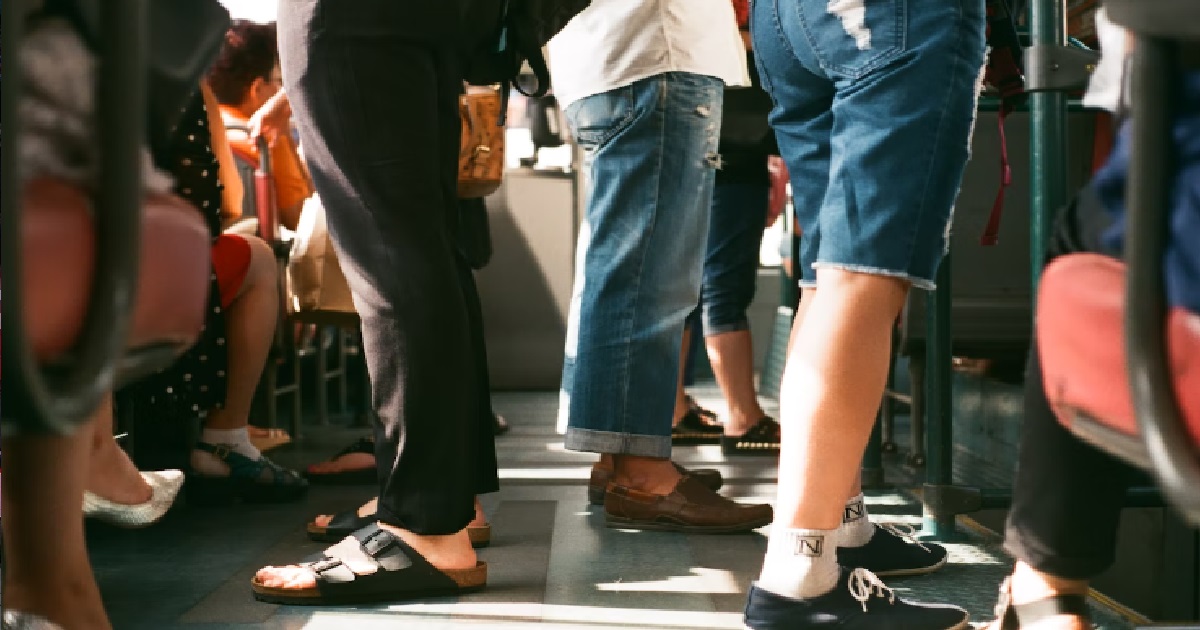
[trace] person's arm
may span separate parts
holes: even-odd
[[[261,135],[265,135],[269,141],[273,142],[280,134],[290,134],[291,107],[285,92],[280,90],[252,115],[247,123],[250,130],[251,142],[255,141]]]

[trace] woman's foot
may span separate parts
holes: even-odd
[[[328,460],[309,465],[306,470],[306,476],[312,483],[345,484],[364,484],[377,482],[376,461],[374,455],[375,442],[369,437],[364,437],[346,447]]]
[[[139,505],[150,501],[153,496],[152,488],[125,452],[111,435],[98,435],[93,443],[88,465],[88,480],[86,489],[94,495],[114,503],[124,505]]]
[[[279,466],[260,453],[255,459],[231,449],[228,445],[197,442],[192,455],[192,471],[187,481],[189,501],[202,505],[219,505],[232,503],[238,499],[251,503],[278,503],[299,500],[307,493],[309,483],[296,472]]]
[[[475,514],[472,521],[467,526],[466,531],[473,547],[478,548],[490,545],[491,527],[483,508],[480,500],[477,496],[474,501]],[[360,518],[370,517],[377,512],[378,504],[378,498],[376,497],[359,507],[357,513]],[[318,515],[311,523],[317,529],[328,528],[336,515]]]

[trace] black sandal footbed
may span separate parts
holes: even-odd
[[[359,516],[357,509],[351,509],[334,514],[327,526],[317,526],[314,522],[309,522],[306,528],[309,539],[315,542],[330,543],[337,543],[362,528],[375,523],[374,515]],[[491,536],[491,525],[467,528],[472,547],[478,549],[490,546]]]
[[[420,597],[468,593],[482,589],[486,584],[487,564],[479,561],[474,568],[461,570],[440,570],[396,536],[372,523],[318,555],[307,559],[299,565],[313,571],[317,587],[310,589],[285,589],[262,586],[254,577],[251,582],[255,599],[270,603],[293,605],[330,605],[360,603],[395,602]]]
[[[1091,618],[1086,596],[1076,594],[1055,596],[1020,605],[1011,602],[1010,580],[1006,579],[1001,586],[1000,598],[995,610],[996,617],[1001,621],[1000,630],[1017,630],[1055,616],[1075,616],[1090,624]]]

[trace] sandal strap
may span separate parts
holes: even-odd
[[[1069,595],[1059,595],[1020,605],[1013,604],[1012,608],[1021,626],[1032,624],[1047,618],[1062,615],[1075,616],[1087,621],[1091,618],[1086,596],[1071,594]]]
[[[372,438],[367,437],[363,437],[344,448],[330,459],[336,459],[347,455],[361,453],[374,455],[375,451],[375,444]]]
[[[1090,623],[1090,612],[1086,596],[1074,594],[1057,595],[1021,605],[1012,603],[1010,578],[1005,579],[1000,588],[1000,597],[996,607],[995,613],[1000,622],[1000,630],[1019,630],[1026,625],[1030,625],[1051,617],[1063,615],[1077,617]]]
[[[738,441],[755,442],[779,443],[781,439],[781,427],[775,420],[769,417],[764,417],[749,429]]]
[[[314,573],[318,587],[323,594],[332,594],[341,589],[356,589],[353,582],[364,579],[377,583],[381,580],[393,588],[404,588],[407,583],[412,582],[428,587],[455,588],[455,583],[451,578],[433,566],[423,557],[397,536],[379,527],[377,523],[371,523],[326,550],[321,556],[303,564]]]
[[[238,478],[259,481],[265,468],[272,471],[272,483],[292,485],[302,483],[303,479],[296,474],[280,466],[265,456],[261,456],[256,460],[234,451],[227,446],[219,444],[215,445],[204,442],[197,442],[194,448],[212,454],[229,466],[231,478]]]
[[[359,516],[357,508],[348,510],[336,513],[327,525],[327,530],[340,530],[350,532],[356,531],[376,520],[374,514],[364,517]]]

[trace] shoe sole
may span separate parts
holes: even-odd
[[[771,517],[743,523],[726,525],[690,525],[670,522],[650,521],[643,521],[606,515],[606,524],[608,528],[682,533],[687,534],[724,534],[745,533],[772,523]]]
[[[971,627],[969,614],[968,617],[958,624],[954,626],[945,628],[940,630],[969,630]],[[743,630],[762,630],[753,628],[749,625],[743,624]]]
[[[942,559],[939,563],[925,567],[906,569],[898,569],[887,571],[872,571],[877,577],[902,577],[924,575],[934,572],[944,567],[948,561],[948,556]]]

